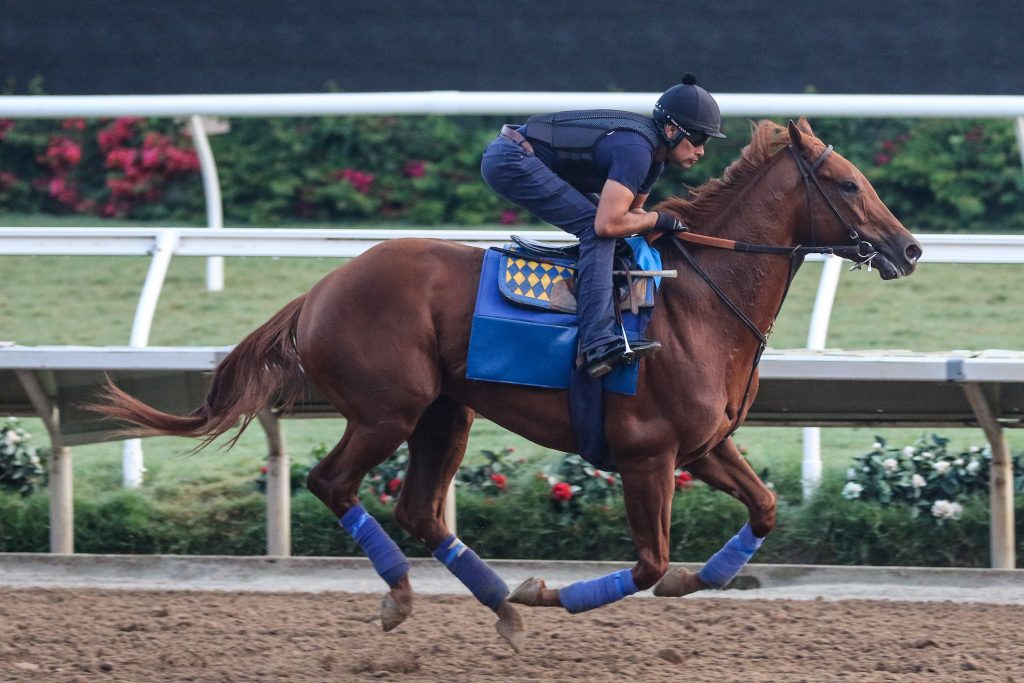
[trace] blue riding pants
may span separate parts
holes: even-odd
[[[480,170],[486,183],[499,195],[525,209],[538,218],[576,236],[580,241],[580,255],[577,269],[576,296],[581,351],[587,351],[621,337],[615,322],[612,277],[615,240],[597,237],[595,230],[596,206],[588,198],[557,175],[543,163],[512,140],[500,135],[485,149]]]

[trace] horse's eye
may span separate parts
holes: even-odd
[[[843,192],[850,193],[856,193],[859,189],[857,184],[852,181],[844,181],[840,183],[840,187]]]

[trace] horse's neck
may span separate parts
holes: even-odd
[[[762,332],[767,333],[772,324],[785,296],[791,275],[791,258],[779,255],[755,254],[703,247],[692,248],[688,246],[696,262],[738,307],[746,313]],[[721,214],[710,234],[738,241],[775,246],[796,246],[797,227],[800,215],[797,209],[799,196],[795,191],[788,191],[785,195],[752,187],[737,196]],[[670,247],[676,269],[691,270],[689,266],[674,247]],[[704,287],[702,296],[715,297],[709,288]],[[740,322],[730,311],[727,315]]]

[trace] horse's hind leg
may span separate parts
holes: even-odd
[[[522,621],[515,609],[507,600],[508,588],[502,579],[481,559],[449,530],[444,523],[444,509],[446,492],[464,456],[475,412],[442,395],[424,413],[408,440],[410,459],[395,515],[400,525],[422,541],[432,552],[472,593],[479,601],[493,610],[500,617],[495,628],[519,653],[525,634]]]
[[[750,521],[717,553],[695,574],[681,568],[669,571],[655,587],[654,595],[665,597],[677,597],[711,587],[722,588],[738,574],[774,527],[776,519],[776,496],[760,479],[740,452],[730,437],[709,454],[688,464],[687,468],[693,475],[717,489],[732,495],[747,506]]]
[[[380,423],[370,426],[350,421],[340,442],[308,475],[307,486],[339,519],[341,526],[350,533],[367,555],[378,573],[391,586],[382,606],[382,624],[385,631],[393,629],[409,616],[412,606],[412,590],[408,575],[409,564],[403,553],[372,516],[363,509],[358,500],[358,490],[363,479],[372,468],[390,457],[406,438],[410,430],[399,423]]]

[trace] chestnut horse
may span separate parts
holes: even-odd
[[[666,268],[678,269],[679,277],[662,283],[647,334],[663,344],[660,353],[641,362],[636,396],[606,395],[606,436],[622,480],[628,523],[639,555],[633,568],[556,590],[533,578],[511,594],[498,576],[443,525],[445,493],[461,462],[476,412],[542,446],[569,452],[577,451],[566,391],[467,380],[467,348],[483,254],[480,249],[431,239],[400,239],[381,244],[328,275],[242,341],[216,369],[205,404],[186,417],[159,412],[110,385],[97,411],[133,425],[134,433],[185,435],[209,441],[242,422],[242,428],[272,401],[287,409],[302,395],[308,378],[348,422],[342,439],[309,474],[308,486],[358,541],[390,588],[384,599],[381,622],[388,631],[411,614],[413,595],[406,559],[376,521],[358,505],[357,493],[365,475],[407,441],[410,460],[395,515],[400,525],[425,544],[499,618],[495,628],[518,651],[524,639],[523,623],[512,602],[535,606],[562,606],[577,613],[655,586],[656,595],[678,596],[729,581],[775,525],[775,498],[738,451],[729,435],[741,424],[757,390],[757,363],[795,270],[805,253],[836,253],[876,268],[883,280],[911,274],[922,251],[917,242],[883,204],[861,171],[818,139],[804,119],[784,127],[766,120],[754,125],[752,141],[722,176],[693,190],[690,200],[670,199],[657,206],[702,233],[663,236],[655,242]],[[669,528],[676,467],[745,503],[750,523],[697,574],[669,570]]]

